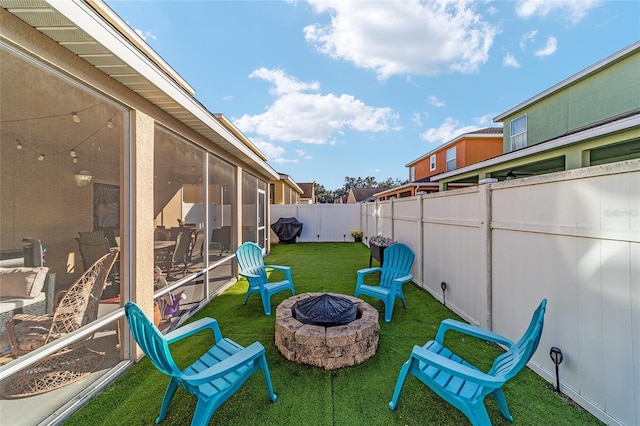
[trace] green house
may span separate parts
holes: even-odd
[[[504,130],[502,155],[450,172],[435,176],[431,179],[439,182],[442,191],[451,183],[475,184],[485,179],[500,180],[530,176],[640,158],[640,42],[636,42],[512,108],[494,118],[495,122],[503,123]]]

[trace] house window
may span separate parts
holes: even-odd
[[[446,152],[446,171],[451,171],[456,169],[456,147],[455,147],[448,149]]]
[[[434,171],[436,168],[436,154],[434,154],[430,156],[430,171]]]
[[[520,117],[511,121],[510,126],[510,147],[511,151],[523,148],[527,146],[527,117],[528,116],[524,115]]]
[[[409,182],[413,182],[415,179],[415,167],[411,166],[413,167],[410,167],[410,173]]]

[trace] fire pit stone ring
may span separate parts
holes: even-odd
[[[352,296],[329,293],[305,293],[288,298],[279,304],[276,310],[275,343],[279,351],[286,359],[298,363],[302,363],[331,370],[348,366],[359,365],[376,354],[379,340],[379,334],[378,311],[369,304],[358,298]],[[345,325],[327,326],[304,324],[296,319],[294,315],[294,308],[297,302],[308,298],[321,296],[325,294],[344,298],[349,300],[357,306],[358,312],[356,319]]]

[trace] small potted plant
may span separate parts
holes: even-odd
[[[369,238],[370,258],[370,268],[372,264],[372,258],[375,258],[379,263],[381,267],[383,265],[384,257],[384,252],[385,248],[397,242],[392,239],[381,235],[377,235]]]
[[[351,235],[354,239],[354,242],[362,242],[363,232],[364,231],[358,230],[353,230],[355,231],[351,231]]]

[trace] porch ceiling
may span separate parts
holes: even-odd
[[[193,97],[194,93],[192,88],[123,21],[100,0],[89,0],[85,2],[77,0],[0,0],[0,6],[44,34],[140,96],[180,121],[238,159],[257,168],[276,180],[279,175],[256,154],[245,142],[240,140]],[[108,46],[98,40],[106,40],[115,39]]]

